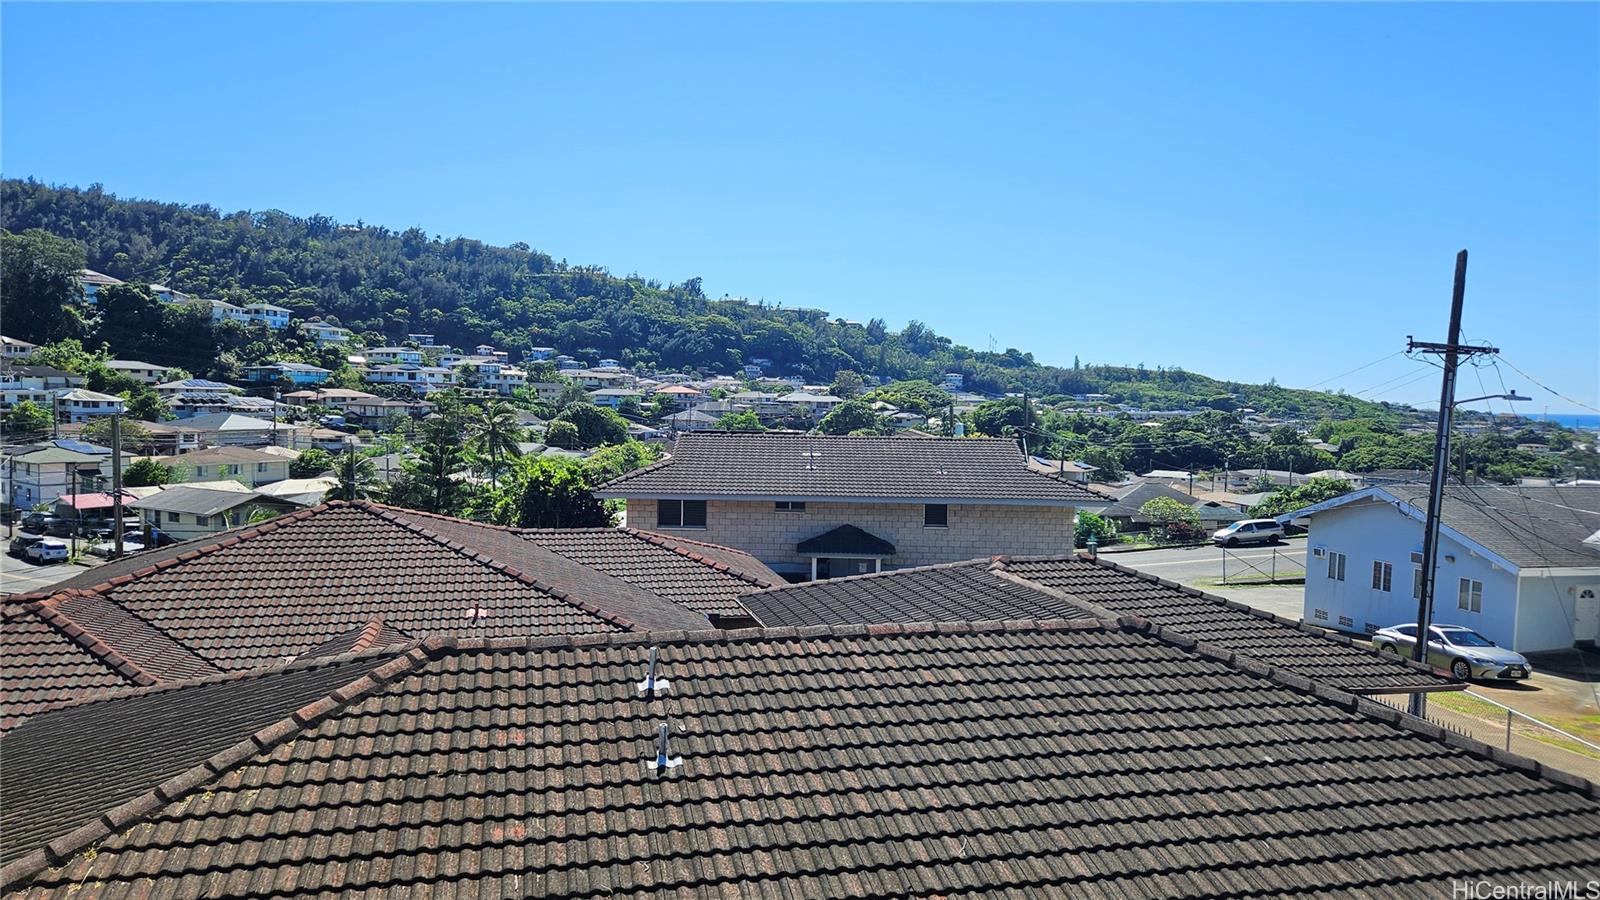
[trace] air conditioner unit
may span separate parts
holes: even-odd
[[[1313,557],[1319,559],[1325,558],[1327,551],[1325,547],[1319,546],[1313,548]]]
[[[1410,553],[1410,559],[1413,564],[1421,565],[1424,561],[1423,553],[1418,551]]]

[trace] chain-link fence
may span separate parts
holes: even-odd
[[[1487,744],[1503,749],[1600,784],[1600,746],[1550,725],[1469,690],[1447,694],[1433,694],[1426,706],[1426,718],[1435,724]],[[1375,698],[1405,711],[1408,698],[1404,695],[1382,695]],[[1445,697],[1466,698],[1456,703]]]

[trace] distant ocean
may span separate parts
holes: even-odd
[[[1546,414],[1528,414],[1523,417],[1530,419],[1550,421],[1571,429],[1600,430],[1600,414],[1562,414],[1558,413]]]

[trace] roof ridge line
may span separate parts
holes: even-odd
[[[204,664],[216,673],[224,671],[199,651],[174,635],[170,631],[138,613],[113,597],[96,591],[85,589],[77,589],[77,596],[96,599],[113,606],[123,614],[149,628],[177,647],[185,651],[194,659]],[[66,601],[70,595],[66,590],[51,598],[54,604],[58,606]],[[76,619],[71,620],[87,633],[91,630]],[[169,683],[174,679],[166,679],[151,675],[159,683]],[[112,646],[110,642],[100,638],[108,646]]]
[[[775,585],[763,591],[750,592],[746,595],[795,589],[820,587],[827,584],[853,582],[902,574],[968,567],[982,564],[989,568],[998,557],[979,557],[972,559],[893,569],[886,569],[882,571],[795,583],[787,583]]]
[[[608,623],[630,632],[646,630],[637,623],[614,612],[609,611],[531,576],[520,569],[497,559],[485,552],[471,548],[461,542],[450,540],[414,521],[408,520],[401,509],[365,501],[354,501],[348,505],[398,526],[502,575],[529,586],[559,601]]]
[[[61,864],[80,851],[134,823],[148,818],[170,803],[188,795],[259,754],[271,750],[361,699],[384,685],[413,673],[419,666],[437,657],[446,646],[442,641],[425,639],[403,654],[365,672],[349,682],[215,754],[204,761],[164,781],[151,790],[102,812],[97,818],[0,868],[0,889],[30,878],[47,867]]]
[[[610,486],[669,465],[675,458],[669,451],[663,458],[650,464],[631,471],[623,473],[614,478],[595,486],[592,490],[597,491],[605,489]],[[684,435],[680,435],[677,440],[681,440]],[[674,449],[678,442],[674,441]]]
[[[76,697],[49,704],[12,729],[14,731],[35,718],[59,711],[105,702],[112,702],[141,697],[151,694],[182,690],[199,686],[267,676],[283,672],[339,664],[361,658],[403,653],[421,644],[424,639],[415,638],[402,645],[391,645],[321,657],[299,657],[267,666],[238,670],[220,670],[215,674],[170,680],[147,686],[104,688]]]
[[[1007,569],[1005,557],[997,557],[990,570],[995,576],[1087,611],[1096,618],[1105,619],[1114,619],[1119,617],[1116,613],[1098,604],[1081,599],[1062,589],[1031,580]]]
[[[33,604],[35,616],[118,674],[138,686],[158,685],[163,682],[102,638],[75,620],[59,607],[66,600],[85,595],[103,598],[100,594],[89,592],[79,593],[76,588],[58,593],[47,599]]]
[[[773,583],[749,574],[740,569],[715,561],[701,554],[691,552],[680,546],[676,546],[665,536],[627,526],[623,532],[701,564],[716,571],[721,572],[762,588],[776,587]],[[688,541],[698,546],[715,547],[741,553],[735,548],[725,548],[706,542]]]
[[[1465,684],[1457,681],[1449,674],[1411,659],[1384,654],[1369,646],[1361,646],[1348,636],[1279,615],[1169,580],[1084,553],[1078,553],[1073,558],[1126,574],[1232,610],[1241,612],[1343,645],[1353,650],[1394,663],[1399,663],[1410,669],[1444,679],[1459,685],[1448,690],[1464,689]],[[1414,693],[1415,689],[1395,691],[1385,691],[1381,693]]]
[[[352,645],[351,652],[357,652],[371,648],[373,643],[381,632],[384,624],[383,618],[380,614],[374,616],[363,628],[356,640]]]
[[[1408,714],[1397,708],[1313,678],[1261,662],[1251,657],[1204,642],[1143,619],[1138,619],[1147,635],[1205,658],[1214,659],[1242,673],[1269,681],[1285,689],[1406,730],[1446,746],[1465,751],[1505,768],[1519,770],[1535,779],[1554,783],[1600,800],[1600,783],[1545,765],[1534,759],[1510,752]]]
[[[155,561],[150,565],[129,573],[115,576],[85,588],[76,589],[107,596],[117,588],[149,576],[254,539],[311,518],[328,510],[345,506],[346,501],[332,500],[308,508],[287,513],[248,527],[221,540],[205,543],[203,538],[188,542],[201,546]]]

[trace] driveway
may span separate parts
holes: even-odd
[[[0,553],[0,593],[25,593],[43,590],[56,583],[72,577],[85,571],[85,567],[64,562],[47,565],[37,565]]]

